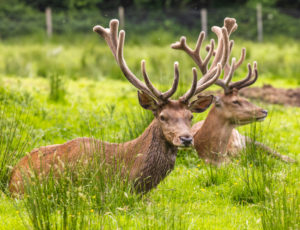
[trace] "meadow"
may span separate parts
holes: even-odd
[[[286,164],[270,157],[253,146],[249,146],[240,158],[236,159],[230,164],[219,168],[205,164],[198,157],[195,151],[190,149],[180,149],[174,171],[154,189],[144,196],[133,193],[128,182],[121,182],[117,172],[108,182],[106,175],[107,171],[96,168],[89,171],[78,170],[76,182],[72,180],[68,171],[58,180],[36,181],[35,186],[28,186],[26,196],[20,200],[11,198],[7,189],[7,185],[12,166],[24,155],[35,147],[63,143],[77,137],[90,136],[112,142],[123,142],[139,136],[152,120],[154,115],[139,106],[136,89],[125,80],[106,45],[95,35],[79,35],[75,37],[55,37],[50,41],[39,38],[12,39],[0,42],[0,186],[0,229],[257,229],[299,229],[300,217],[300,173],[298,164]],[[170,43],[179,39],[166,34],[154,33],[147,38],[130,36],[125,46],[125,58],[131,69],[140,76],[140,59],[146,59],[148,73],[151,79],[162,90],[169,87],[173,75],[173,61],[179,61],[180,85],[177,97],[189,87],[192,75],[193,62],[184,53],[170,49]],[[258,43],[237,39],[233,54],[239,56],[241,47],[247,47],[247,57],[245,62],[257,60],[259,69],[259,79],[255,85],[271,84],[276,87],[295,88],[300,86],[300,42],[291,39],[279,38],[270,42]],[[300,108],[266,104],[256,101],[253,102],[270,111],[267,119],[263,122],[239,128],[242,133],[252,137],[284,154],[300,161]],[[245,63],[236,73],[235,80],[245,76],[247,69]],[[194,122],[204,119],[207,113],[195,115]],[[194,43],[197,37],[187,37],[189,44]]]

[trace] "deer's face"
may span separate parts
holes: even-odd
[[[267,111],[255,105],[250,102],[245,98],[239,96],[237,90],[235,90],[231,93],[226,95],[221,96],[220,98],[216,99],[215,106],[218,111],[219,111],[220,115],[221,116],[230,121],[231,124],[238,125],[243,125],[251,123],[257,121],[263,121],[266,117],[268,113]]]
[[[209,107],[213,100],[213,96],[204,96],[200,97],[196,100],[191,103],[187,104],[182,102],[178,100],[170,100],[163,105],[159,105],[150,97],[148,95],[139,93],[139,101],[141,106],[146,109],[152,110],[157,120],[160,125],[163,134],[167,141],[175,146],[188,147],[193,145],[193,137],[191,131],[191,122],[193,118],[192,112],[197,112],[197,113],[205,111]]]
[[[160,125],[163,133],[166,139],[171,143],[176,146],[189,146],[193,144],[193,138],[191,132],[191,122],[193,118],[193,113],[186,107],[188,106],[176,101],[171,101],[161,108],[157,110],[156,118]]]

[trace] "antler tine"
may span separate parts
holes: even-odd
[[[205,32],[203,31],[201,32],[200,33],[198,37],[194,51],[195,54],[198,54],[198,55],[201,61],[200,53],[199,55],[200,49],[202,44],[205,37]]]
[[[207,72],[208,68],[208,64],[210,60],[210,59],[213,55],[214,53],[214,49],[215,43],[214,39],[211,39],[209,48],[208,53],[203,62],[203,65],[206,66],[205,74]]]
[[[141,65],[142,73],[146,84],[139,80],[131,71],[128,67],[125,60],[123,55],[125,36],[125,31],[121,30],[118,36],[118,29],[119,21],[115,19],[110,21],[110,28],[104,28],[98,25],[93,28],[93,30],[103,37],[110,48],[117,62],[123,73],[129,82],[133,84],[136,88],[154,98],[161,103],[163,103],[175,93],[177,89],[179,81],[179,76],[178,65],[177,61],[174,65],[174,79],[172,87],[168,91],[163,93],[156,89],[151,82],[148,77],[145,66],[145,62],[146,61],[142,60]],[[180,42],[185,43],[184,37]]]
[[[239,89],[244,88],[255,83],[258,77],[257,64],[258,63],[254,62],[254,68],[253,66],[254,72],[252,75],[254,75],[254,78],[251,80],[246,81],[245,83],[241,84],[236,87],[235,88]]]
[[[123,30],[121,30],[119,34],[118,44],[117,49],[117,60],[120,67],[125,76],[128,80],[131,83],[137,88],[144,92],[145,93],[151,96],[154,96],[144,83],[139,80],[130,70],[127,65],[123,56],[123,52],[125,36],[125,31]]]
[[[174,80],[171,89],[170,89],[164,93],[156,89],[150,81],[147,75],[145,65],[145,60],[142,60],[141,65],[142,73],[146,84],[149,89],[152,93],[157,99],[166,100],[172,96],[176,91],[178,86],[179,80],[178,62],[175,62],[174,65]]]
[[[178,86],[179,80],[179,79],[178,62],[175,62],[174,65],[174,79],[171,89],[170,89],[164,93],[162,94],[162,98],[165,100],[171,97],[176,91]]]
[[[207,72],[207,66],[210,59],[213,54],[214,50],[209,51],[207,55],[204,59],[204,62],[202,59],[200,55],[200,49],[203,42],[205,36],[205,32],[201,31],[199,35],[197,41],[194,51],[186,44],[186,37],[182,36],[180,40],[181,41],[176,42],[171,45],[171,48],[175,49],[179,49],[184,51],[193,59],[200,69],[203,75],[204,74]],[[211,46],[214,47],[214,41],[211,41]]]
[[[117,48],[118,42],[118,33],[119,21],[117,20],[111,20],[110,22],[110,26],[111,38],[113,45],[115,48],[115,53]]]
[[[211,40],[210,45],[208,49],[208,53],[204,60],[201,59],[200,54],[200,49],[205,35],[204,31],[200,33],[197,41],[196,48],[193,50],[186,45],[186,37],[181,37],[180,41],[175,43],[171,45],[171,48],[176,49],[180,49],[186,52],[195,62],[204,76],[198,81],[194,94],[198,94],[199,93],[208,87],[212,84],[216,82],[221,73],[222,68],[224,67],[227,62],[230,53],[229,48],[230,48],[229,39],[228,33],[225,27],[223,28],[217,27],[213,27],[213,31],[217,34],[218,38],[218,45],[219,45],[215,54],[215,58],[212,64],[208,69],[208,64],[210,59],[214,54],[214,46],[215,44],[213,39]],[[188,91],[183,98],[185,98],[187,93],[188,96],[191,91]]]
[[[235,67],[234,69],[236,59],[234,58],[232,58],[232,62],[231,63],[229,72],[225,75],[224,76],[222,80],[221,79],[217,79],[216,83],[215,84],[223,88],[225,92],[225,94],[230,92],[231,90],[230,86],[229,84],[232,78],[233,74],[235,70]]]
[[[248,68],[248,72],[247,76],[243,79],[239,81],[231,83],[230,86],[232,89],[235,88],[240,88],[238,87],[244,84],[250,80],[252,76],[252,68],[250,63],[249,62],[247,66]]]
[[[154,87],[150,80],[149,80],[148,76],[146,72],[145,64],[145,60],[142,60],[141,63],[141,68],[144,79],[145,82],[147,86],[152,93],[156,98],[160,98],[162,97],[162,93]]]
[[[218,79],[216,83],[216,84],[220,86],[224,89],[225,93],[226,94],[232,91],[233,87],[239,89],[248,86],[252,84],[256,81],[258,76],[256,67],[255,68],[255,75],[254,79],[250,80],[253,74],[252,69],[250,64],[248,64],[248,74],[246,78],[240,81],[232,83],[230,83],[231,80],[234,72],[243,62],[245,59],[246,53],[246,49],[242,47],[240,59],[236,64],[234,59],[230,66],[228,62],[228,60],[225,64],[224,69],[224,75],[223,80]],[[237,29],[237,27],[236,20],[231,18],[225,18],[224,23],[224,27],[221,29],[226,29],[227,31],[228,36]],[[229,58],[230,55],[234,44],[234,43],[232,39],[229,44],[229,51],[227,55],[224,56]],[[220,36],[220,30],[216,28],[214,29],[218,37]],[[226,35],[224,32],[222,39],[224,39],[224,35]],[[254,66],[256,66],[255,62]],[[224,63],[223,61],[222,64]]]
[[[232,58],[231,66],[228,74],[224,76],[223,80],[224,80],[226,85],[230,85],[229,84],[232,78],[233,74],[235,70],[235,65],[236,59],[234,58]]]
[[[232,40],[230,40],[230,52],[231,52],[234,45],[234,41]]]
[[[179,49],[184,51],[190,56],[193,58],[194,58],[193,51],[186,43],[186,37],[184,36],[182,36],[179,41],[175,42],[176,43],[171,44],[171,48],[175,49]]]
[[[229,57],[231,53],[234,41],[233,40],[229,41],[229,37],[237,28],[236,20],[232,18],[225,18],[224,21],[224,26],[221,28],[217,26],[212,27],[212,31],[217,35],[218,39],[218,43],[219,45],[216,51],[214,51],[215,55],[215,58],[212,65],[213,67],[217,63],[221,61],[222,65],[222,69],[223,67],[226,76],[228,72],[230,67],[228,63]],[[221,52],[223,49],[223,53]]]
[[[246,55],[246,48],[242,48],[241,53],[241,55],[239,61],[236,63],[235,68],[236,69],[244,62]]]
[[[205,49],[209,52],[212,52],[212,55],[216,57],[215,58],[210,68],[215,67],[220,61],[222,65],[222,68],[225,68],[225,72],[229,70],[229,64],[227,63],[233,46],[233,40],[229,41],[229,37],[237,28],[236,20],[232,18],[225,18],[224,21],[224,26],[221,28],[217,26],[212,26],[212,31],[217,35],[218,41],[218,45],[219,43],[217,50],[212,50],[212,45],[208,45]]]
[[[254,72],[255,76],[251,81],[252,74],[252,70],[251,65],[248,65],[248,76],[244,79],[240,81],[233,83],[229,83],[232,79],[235,70],[242,64],[245,59],[246,53],[246,49],[242,47],[240,59],[236,62],[235,58],[232,59],[231,65],[229,65],[229,58],[233,48],[234,43],[233,39],[229,41],[229,36],[236,30],[238,26],[235,19],[231,18],[224,18],[224,27],[213,26],[212,31],[217,35],[218,41],[218,47],[214,51],[214,42],[211,40],[211,44],[206,47],[208,54],[203,63],[200,57],[201,62],[195,58],[194,54],[195,50],[194,51],[189,48],[185,48],[186,46],[186,42],[185,38],[178,42],[170,46],[175,49],[182,49],[191,56],[200,69],[204,76],[198,81],[197,86],[195,93],[196,94],[200,92],[211,82],[215,83],[223,88],[225,92],[225,94],[230,92],[234,88],[242,88],[248,86],[252,84],[256,81],[258,76],[257,72],[256,63],[254,65]],[[214,59],[208,70],[207,65],[211,56],[214,56]],[[218,78],[220,74],[222,69],[224,69],[224,76],[222,80]],[[199,52],[200,46],[196,46],[196,47]],[[202,41],[199,37],[197,41]],[[206,68],[204,70],[203,64]],[[202,87],[203,84],[205,87]]]
[[[153,95],[143,82],[142,82],[131,72],[126,63],[123,56],[123,48],[124,46],[125,32],[120,30],[119,37],[118,39],[118,31],[119,21],[116,19],[114,19],[110,21],[110,27],[109,29],[98,25],[93,27],[93,31],[97,32],[99,35],[103,37],[110,48],[115,58],[123,73],[128,80],[130,82],[137,88],[147,94],[151,96],[153,96]]]
[[[218,63],[216,68],[214,68],[214,71],[209,72],[206,76],[202,77],[197,83],[197,87],[195,93],[194,93],[195,95],[201,92],[216,82],[220,75],[222,70],[222,66],[221,63]],[[203,80],[204,79],[206,80]]]
[[[213,54],[215,57],[209,69],[209,71],[213,70],[219,62],[220,64],[221,62],[222,69],[225,68],[229,58],[231,52],[230,51],[231,42],[229,42],[229,35],[227,29],[224,27],[221,28],[213,25],[212,30],[217,36],[218,38],[218,45],[217,50],[213,52]],[[210,46],[206,48],[210,51],[213,49],[211,49],[212,47]]]
[[[212,64],[205,75],[199,80],[197,84],[197,88],[195,94],[197,94],[204,90],[212,84],[214,84],[218,79],[220,75],[222,70],[227,62],[230,53],[229,48],[230,50],[229,37],[226,28],[214,27],[211,29],[217,34],[218,38],[218,46],[217,50],[215,54],[215,59],[214,59]],[[210,46],[210,50],[209,50],[212,56],[212,54],[213,46]]]
[[[222,29],[222,33],[223,37],[222,35],[223,45],[223,52],[221,61],[222,67],[223,69],[224,67],[228,61],[229,59],[230,54],[230,50],[229,33],[228,34],[227,29],[223,27]]]
[[[237,28],[238,26],[235,19],[234,18],[230,18],[226,17],[224,20],[224,26],[227,30],[229,35],[234,32]]]
[[[222,36],[222,32],[220,27],[214,26],[213,25],[212,30],[217,36],[218,40],[218,46],[216,51],[214,51],[215,53],[214,55],[215,57],[213,61],[212,66],[214,66],[218,63],[219,63],[222,57],[223,47]]]
[[[224,67],[224,75],[227,75],[230,69],[230,66],[228,62],[227,62]],[[231,54],[232,50],[232,49],[234,45],[234,41],[232,40],[230,40],[229,47],[229,51]]]
[[[195,67],[192,68],[193,75],[193,79],[191,88],[181,97],[180,98],[179,100],[183,102],[188,102],[190,98],[192,98],[195,94],[197,87],[197,71]]]
[[[258,63],[254,62],[254,68],[253,66],[254,72],[253,74],[252,69],[250,62],[249,64],[248,62],[248,72],[247,77],[239,81],[231,83],[230,82],[231,78],[230,81],[227,77],[225,80],[220,80],[220,79],[215,83],[220,86],[224,89],[225,93],[226,94],[231,93],[234,88],[239,89],[246,87],[256,82],[256,81],[258,77],[257,64]],[[231,70],[233,69],[233,73],[235,68],[233,68],[234,65],[235,64],[231,65]],[[254,74],[254,77],[251,81],[251,78]]]
[[[247,49],[243,48],[242,47],[241,54],[239,61],[235,64],[234,68],[235,70],[240,67],[240,65],[244,62],[246,54],[246,50]],[[230,69],[230,67],[229,63],[227,63],[224,68],[224,75],[226,76],[228,73]],[[234,44],[234,43],[233,39],[231,42],[230,40],[230,51],[231,53],[232,48]]]
[[[110,21],[110,28],[105,28],[99,25],[93,27],[93,31],[98,33],[99,35],[103,37],[110,48],[116,60],[117,60],[116,52],[117,50],[117,35],[118,31],[119,21],[115,19],[114,19]]]

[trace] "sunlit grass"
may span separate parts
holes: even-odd
[[[129,192],[128,187],[111,187],[112,194],[105,194],[115,199],[103,208],[100,200],[94,201],[100,193],[99,189],[80,191],[80,185],[70,182],[58,192],[52,186],[29,192],[30,196],[22,200],[14,200],[1,191],[0,198],[0,229],[24,229],[37,223],[43,223],[44,218],[50,218],[52,227],[63,228],[65,219],[70,230],[75,210],[83,229],[87,226],[97,229],[175,229],[262,229],[297,229],[299,221],[299,164],[287,164],[271,158],[250,146],[241,158],[235,160],[229,165],[218,168],[204,164],[193,150],[179,150],[175,170],[147,195],[137,198]],[[142,110],[138,103],[136,89],[125,81],[107,48],[100,42],[94,40],[88,46],[52,43],[20,46],[16,43],[1,44],[0,71],[0,89],[1,109],[5,104],[5,112],[1,119],[1,124],[7,119],[13,119],[14,111],[22,112],[22,120],[15,116],[16,134],[13,138],[26,137],[25,146],[18,157],[38,146],[62,143],[77,137],[92,136],[112,142],[121,142],[135,138],[147,127],[153,116],[150,112]],[[254,102],[270,112],[265,121],[256,125],[256,132],[251,125],[239,128],[242,134],[256,135],[257,140],[299,161],[300,143],[300,108],[271,105]],[[294,51],[299,46],[296,42],[289,47],[284,44],[280,47],[271,43],[261,44],[239,41],[239,46],[246,46],[250,51],[249,60],[257,59],[261,73],[257,85],[261,85],[266,82],[278,87],[299,87],[298,71],[299,55]],[[181,92],[189,87],[193,63],[182,53],[170,50],[169,46],[158,47],[131,46],[124,51],[129,64],[136,73],[140,73],[139,59],[145,58],[150,76],[162,90],[169,86],[173,74],[172,63],[179,59],[181,76],[187,82],[181,85]],[[62,88],[52,86],[52,91],[62,92],[64,96],[51,100],[51,74],[58,74],[64,84]],[[64,198],[65,206],[60,206],[56,199],[48,200],[43,196],[51,192],[55,195],[68,194]],[[81,192],[88,198],[84,201],[74,202]],[[207,113],[195,115],[194,122],[204,119]],[[244,76],[246,69],[242,68],[236,76]],[[39,199],[39,206],[34,206],[35,199]],[[42,211],[41,207],[48,208],[49,213]],[[39,214],[34,217],[33,213],[39,210]],[[17,158],[7,164],[15,163]],[[126,203],[128,197],[133,199]],[[61,182],[68,179],[64,176]],[[235,53],[239,54],[238,47]]]
[[[39,77],[50,78],[53,74],[70,79],[88,78],[93,79],[124,79],[109,49],[103,40],[91,34],[84,41],[85,45],[82,45],[82,41],[73,42],[72,44],[60,41],[31,43],[26,43],[21,45],[17,42],[12,42],[8,41],[0,43],[0,72],[6,76],[31,77]],[[240,78],[246,75],[247,70],[246,63],[256,60],[258,63],[259,76],[258,85],[269,83],[283,87],[294,87],[299,85],[299,65],[300,59],[298,42],[291,40],[287,42],[273,43],[266,42],[261,44],[242,40],[236,40],[233,55],[239,58],[241,48],[246,46],[247,52],[245,63],[236,71],[235,78]],[[190,57],[181,51],[171,49],[169,45],[179,39],[175,37],[167,43],[162,45],[156,45],[144,43],[137,45],[131,42],[125,44],[125,48],[124,52],[126,61],[128,65],[137,76],[141,77],[140,66],[140,60],[146,59],[147,68],[150,78],[156,82],[165,85],[169,85],[173,75],[173,62],[179,61],[179,66],[181,81],[189,84],[192,77],[191,68],[195,66]],[[197,38],[188,36],[188,44],[194,44]],[[204,56],[205,51],[201,52]]]

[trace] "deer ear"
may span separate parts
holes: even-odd
[[[191,102],[189,106],[190,111],[195,113],[199,113],[203,112],[210,106],[213,101],[214,97],[215,96],[212,95],[208,96],[198,96],[198,98],[194,101]]]
[[[144,109],[148,109],[149,110],[154,111],[156,110],[158,106],[155,100],[150,96],[142,92],[138,91],[138,95],[139,103]]]
[[[221,107],[222,104],[221,99],[219,96],[215,96],[214,99],[216,108],[217,107]]]

